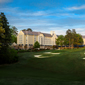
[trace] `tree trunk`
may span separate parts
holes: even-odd
[[[69,39],[69,49],[70,47],[70,37]]]
[[[73,46],[74,39],[72,39],[72,49],[74,48],[74,44]]]

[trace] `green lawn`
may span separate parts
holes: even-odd
[[[85,48],[80,48],[82,49],[73,49],[65,50],[67,49],[63,50],[47,50],[47,51],[48,52],[57,53],[61,53],[59,54],[44,54],[44,52],[46,52],[46,51],[39,52],[30,52],[21,53],[17,54],[21,57],[19,57],[19,62],[14,64],[6,65],[1,65],[0,68],[0,85],[85,85],[85,60],[81,59],[85,57]],[[46,57],[44,58],[35,58],[34,55],[43,55],[40,57]]]

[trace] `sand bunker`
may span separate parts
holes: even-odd
[[[47,58],[45,57],[39,57],[43,55],[34,55],[34,57],[39,58]],[[61,54],[59,53],[55,53],[47,52],[43,52],[46,54]]]
[[[34,57],[40,57],[42,55],[34,55]]]
[[[46,54],[59,54],[61,53],[57,53],[47,52],[43,52]]]
[[[59,53],[50,53],[53,54],[61,54]]]
[[[85,59],[84,57],[83,59]]]
[[[44,57],[39,57],[42,55],[34,55],[34,57],[39,58],[46,58]]]

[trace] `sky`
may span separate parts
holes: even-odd
[[[0,12],[3,12],[6,16],[7,19],[9,23],[9,25],[14,26],[18,29],[18,32],[23,29],[31,28],[34,31],[49,33],[51,32],[49,31],[55,31],[56,35],[65,35],[67,30],[70,29],[75,29],[77,33],[82,34],[80,35],[85,35],[85,0],[0,0]]]

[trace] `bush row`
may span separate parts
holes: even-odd
[[[18,50],[18,53],[29,52],[36,52],[41,51],[48,50],[50,49],[40,49],[32,48],[34,49],[22,50]]]

